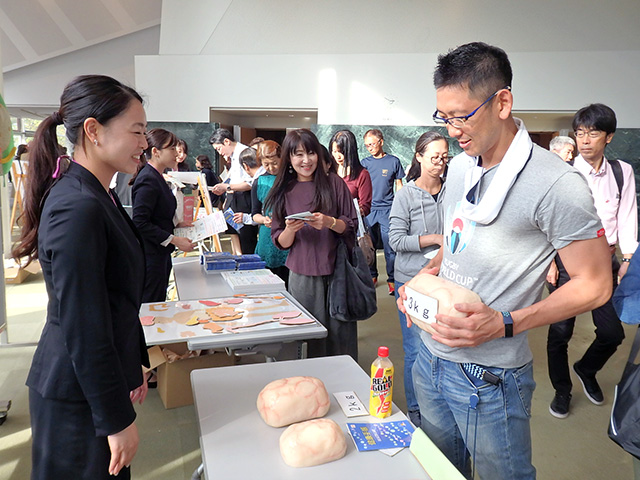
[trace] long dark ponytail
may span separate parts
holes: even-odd
[[[13,249],[12,254],[17,260],[27,256],[27,263],[37,258],[38,229],[45,198],[56,180],[54,172],[57,178],[63,175],[70,158],[61,156],[61,147],[57,142],[56,127],[64,123],[67,138],[70,144],[76,147],[84,145],[84,121],[88,118],[95,118],[99,123],[104,125],[127,110],[132,100],[143,101],[139,94],[131,88],[108,76],[96,75],[87,75],[75,78],[65,87],[60,100],[60,109],[41,122],[29,147],[29,170],[25,186],[24,210],[21,218],[23,223],[20,241]]]

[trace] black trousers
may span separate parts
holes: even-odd
[[[32,480],[59,480],[64,479],[85,480],[118,479],[131,479],[130,468],[123,468],[117,477],[110,476],[108,470],[111,454],[106,437],[96,437],[90,408],[87,402],[70,402],[62,400],[43,398],[37,391],[29,389],[29,403],[32,433]]]
[[[596,337],[578,362],[579,367],[586,375],[593,376],[600,370],[614,353],[625,337],[621,322],[614,309],[610,298],[604,305],[593,310],[592,315]],[[550,379],[557,394],[568,395],[572,388],[568,358],[568,344],[573,334],[576,317],[570,318],[550,325],[548,333],[547,346],[548,368]],[[556,287],[548,285],[550,293],[569,281],[569,277],[558,255],[556,255],[555,260],[558,267],[559,275]],[[612,255],[612,278],[614,291],[617,286],[617,278],[620,265],[615,255]]]
[[[259,227],[258,225],[244,225],[238,232],[234,231],[231,233],[238,233],[241,249],[243,254],[251,254],[255,253],[255,249],[257,244]],[[228,206],[236,213],[251,213],[251,191],[244,191],[242,192],[234,192]]]
[[[306,276],[290,271],[288,291],[304,307],[326,328],[328,333],[326,338],[310,340],[308,342],[308,358],[339,355],[349,355],[357,362],[358,356],[357,322],[344,322],[329,316],[328,291],[329,276]]]
[[[142,301],[143,303],[156,302],[164,302],[166,299],[168,286],[172,265],[170,252],[165,254],[149,254],[145,255],[146,268],[145,283]]]

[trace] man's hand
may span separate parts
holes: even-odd
[[[556,286],[558,278],[558,274],[559,274],[555,259],[551,262],[546,278],[546,281],[550,284],[554,286]]]
[[[397,304],[398,310],[405,315],[407,323],[407,327],[410,328],[413,324],[411,320],[409,314],[408,316],[403,302],[407,299],[407,295],[405,293],[405,285],[402,285],[397,291],[398,295]],[[427,268],[428,266],[420,270],[419,274],[426,274],[437,275],[439,271],[439,268]]]
[[[233,220],[236,224],[240,224],[239,225],[244,223],[243,215],[245,215],[241,212],[235,212],[233,216]]]
[[[109,475],[118,475],[121,469],[130,465],[137,451],[139,440],[138,430],[134,422],[122,431],[107,437],[108,442],[111,453],[111,458],[109,466]]]
[[[217,195],[221,195],[225,193],[227,188],[228,184],[224,183],[219,183],[212,187],[212,189],[213,193]]]
[[[629,262],[621,262],[620,267],[618,272],[618,276],[621,280],[627,272],[628,268],[630,264]]]
[[[454,305],[457,311],[468,314],[466,317],[452,317],[441,314],[436,314],[436,322],[430,325],[430,332],[434,340],[451,347],[473,347],[504,336],[504,324],[501,313],[480,302],[475,303],[462,303]]]

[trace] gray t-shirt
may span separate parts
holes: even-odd
[[[577,170],[559,160],[555,154],[534,145],[531,157],[510,190],[496,219],[487,225],[477,224],[459,215],[460,202],[464,195],[464,178],[466,170],[474,165],[468,155],[462,154],[454,158],[450,165],[443,202],[444,220],[444,255],[439,275],[476,292],[485,304],[498,311],[512,311],[529,306],[541,299],[545,276],[555,252],[576,240],[596,238],[602,228],[587,183]],[[421,332],[422,338],[432,353],[447,360],[504,368],[515,368],[533,360],[525,332],[510,338],[499,338],[475,347],[465,348],[451,348],[435,341],[425,332]],[[481,183],[480,198],[485,194],[497,170],[496,166],[485,172]]]

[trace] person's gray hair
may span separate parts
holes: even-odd
[[[576,144],[574,140],[570,137],[566,136],[557,136],[552,138],[549,145],[549,150],[553,152],[559,152],[565,145],[570,144],[575,148]]]

